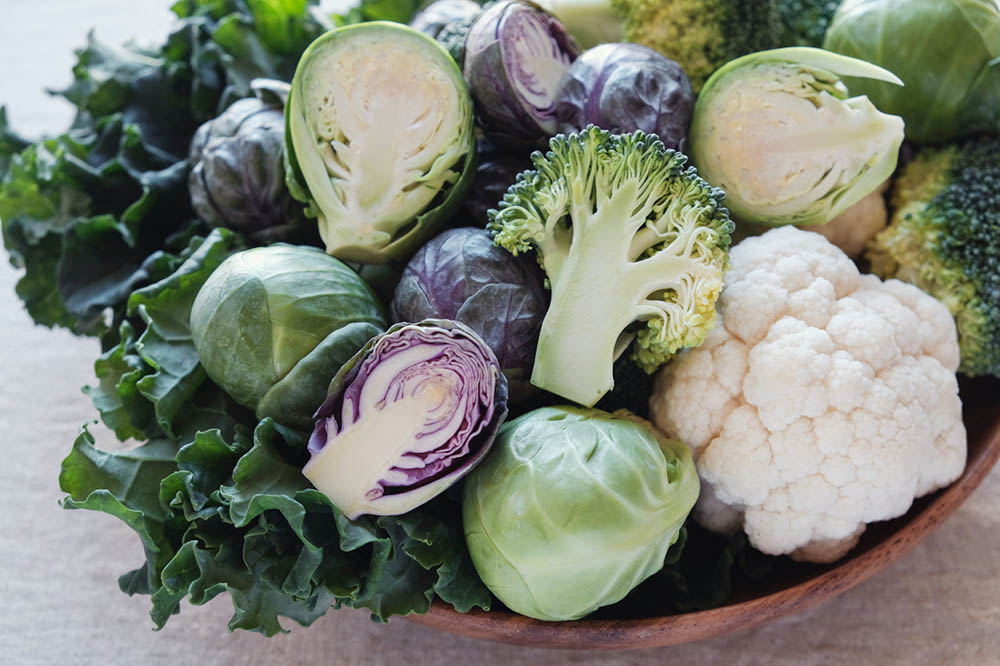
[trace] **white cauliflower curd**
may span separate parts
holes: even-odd
[[[702,482],[702,493],[693,515],[698,522],[715,531],[744,529],[753,547],[769,554],[788,554],[799,560],[829,562],[838,559],[856,544],[867,523],[905,514],[914,499],[949,484],[963,472],[966,455],[966,438],[956,377],[960,357],[954,321],[944,305],[912,285],[860,274],[851,259],[821,236],[785,226],[744,241],[731,250],[732,267],[718,303],[719,322],[701,347],[684,352],[659,374],[650,404],[653,421],[663,430],[691,446]]]

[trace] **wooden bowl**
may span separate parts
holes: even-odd
[[[608,650],[665,646],[703,639],[754,626],[812,606],[859,584],[907,552],[952,514],[982,481],[1000,457],[1000,381],[982,380],[962,380],[960,385],[965,423],[968,434],[968,460],[962,476],[951,486],[915,501],[909,512],[900,518],[870,525],[858,545],[842,561],[826,566],[788,564],[755,587],[736,590],[729,604],[707,611],[632,619],[587,619],[565,622],[543,622],[505,611],[474,611],[463,614],[440,602],[435,602],[427,614],[407,616],[410,621],[462,636],[507,643],[542,647]]]

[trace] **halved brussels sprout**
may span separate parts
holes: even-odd
[[[507,412],[508,386],[496,358],[485,341],[471,329],[456,321],[429,319],[417,323],[397,325],[367,343],[332,379],[326,400],[315,414],[316,424],[308,446],[311,456],[302,473],[352,521],[362,514],[398,516],[437,496],[464,476],[485,457]]]
[[[341,259],[366,263],[383,263],[407,257],[436,232],[460,202],[474,172],[473,105],[460,71],[448,53],[433,39],[405,25],[371,21],[330,31],[313,42],[303,55],[296,70],[286,110],[287,177],[293,195],[310,204],[309,212],[318,218],[320,234],[330,254]]]
[[[559,84],[567,69],[579,53],[579,48],[558,20],[530,0],[503,0],[488,6],[471,27],[466,38],[463,71],[476,104],[481,124],[487,133],[508,142],[529,144],[556,133],[558,127],[555,112]]]
[[[826,223],[876,189],[894,171],[903,137],[903,119],[880,112],[866,96],[850,98],[841,76],[870,78],[902,85],[894,74],[867,62],[808,47],[795,47],[754,53],[731,62],[719,69],[708,81],[697,99],[690,134],[693,161],[702,177],[727,192],[726,205],[738,220],[770,225]]]

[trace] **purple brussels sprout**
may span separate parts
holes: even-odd
[[[488,133],[531,143],[557,132],[555,105],[558,86],[568,67],[579,53],[579,48],[559,21],[536,4],[522,0],[505,0],[487,7],[471,27],[465,39],[463,74],[469,86],[482,125]]]
[[[417,321],[429,318],[454,319],[466,325],[477,333],[495,353],[501,368],[510,382],[512,393],[520,396],[527,385],[534,359],[540,327],[548,305],[548,295],[544,287],[544,278],[536,262],[524,254],[516,257],[496,245],[487,230],[467,227],[445,231],[430,241],[413,257],[404,270],[390,306],[390,315],[394,322]]]
[[[632,43],[608,43],[596,46],[584,52],[568,69],[559,87],[556,108],[559,131],[567,133],[579,131],[592,124],[615,133],[627,133],[638,130],[658,135],[667,148],[681,149],[691,120],[695,99],[690,80],[677,63],[648,47]]]
[[[282,108],[256,98],[246,98],[237,101],[216,118],[203,124],[194,135],[189,151],[189,189],[192,205],[199,217],[212,227],[226,227],[247,235],[254,243],[265,244],[278,240],[315,242],[314,233],[306,224],[302,206],[292,198],[286,186],[283,159],[285,147],[285,122]]]
[[[476,172],[469,192],[462,205],[462,211],[470,222],[476,225],[485,227],[488,221],[487,210],[499,208],[499,204],[507,190],[515,181],[518,174],[533,168],[529,150],[511,152],[503,149],[499,144],[485,137],[477,138],[477,148]]]
[[[507,414],[508,386],[493,352],[475,332],[459,322],[429,319],[418,323],[397,325],[369,341],[332,379],[326,400],[315,414],[315,427],[307,447],[311,457],[302,474],[352,521],[362,514],[393,515],[403,514],[437,496],[471,470],[485,456]]]

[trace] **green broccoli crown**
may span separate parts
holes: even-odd
[[[730,60],[749,53],[775,48],[781,45],[782,24],[774,0],[611,0],[612,4],[623,17],[623,29],[626,40],[643,44],[658,51],[679,63],[691,81],[696,93],[716,69]]]
[[[681,348],[699,345],[715,323],[715,303],[722,287],[734,225],[722,203],[724,193],[701,179],[683,154],[666,148],[656,136],[638,131],[618,136],[590,125],[580,133],[552,137],[548,153],[533,153],[534,170],[521,173],[502,199],[499,210],[490,211],[489,227],[497,244],[516,254],[535,250],[553,292],[552,303],[543,322],[532,383],[583,404],[591,404],[613,385],[611,369],[614,360],[634,336],[632,358],[646,371],[651,373]],[[566,394],[561,383],[577,381],[598,394],[592,397]],[[567,367],[600,366],[602,378],[576,376]],[[588,365],[579,363],[582,358],[593,359]]]
[[[840,0],[774,0],[779,15],[782,29],[781,40],[781,46],[803,46],[822,47],[826,31],[840,3]]]
[[[878,235],[867,251],[874,272],[884,278],[893,277],[915,284],[945,304],[956,319],[961,353],[961,372],[968,375],[1000,375],[1000,138],[986,138],[948,147],[923,151],[906,168],[895,184],[892,195],[894,214],[890,226]]]

